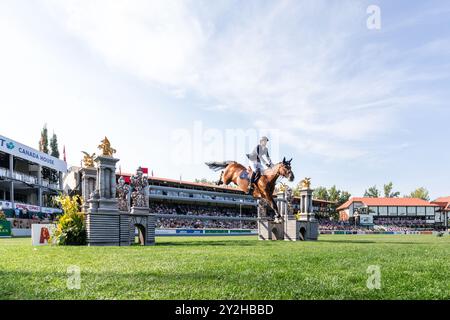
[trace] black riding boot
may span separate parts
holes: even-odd
[[[252,195],[254,188],[254,186],[253,186],[255,182],[256,176],[256,172],[252,172],[251,178],[249,184],[247,192],[247,195]]]

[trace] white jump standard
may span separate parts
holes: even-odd
[[[292,190],[287,188],[279,192],[276,198],[278,209],[282,217],[282,223],[276,223],[267,219],[266,208],[261,201],[258,204],[258,240],[279,240],[294,241],[317,240],[319,233],[319,226],[318,222],[315,218],[312,208],[312,189],[310,189],[309,180],[304,179],[303,186],[300,192],[300,210],[298,214],[294,216],[292,205]]]

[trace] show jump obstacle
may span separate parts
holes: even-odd
[[[119,160],[112,155],[116,152],[111,146],[109,141],[106,137],[98,147],[101,151],[101,155],[84,153],[81,181],[82,195],[84,199],[88,199],[82,208],[86,215],[86,223],[88,243],[91,246],[129,246],[135,242],[135,229],[139,230],[139,241],[141,245],[153,245],[155,241],[155,229],[156,215],[149,213],[149,192],[148,177],[144,176],[142,170],[138,168],[136,174],[131,177],[130,184],[125,184],[124,178],[120,177],[117,185],[115,176],[116,165]],[[263,205],[262,201],[258,201],[258,239],[263,240],[286,240],[290,241],[318,239],[318,223],[314,216],[312,208],[312,191],[309,179],[307,178],[302,181],[302,187],[300,191],[300,209],[298,214],[294,216],[292,204],[292,190],[285,188],[278,193],[276,201],[282,217],[281,223],[276,223],[267,218],[267,206]]]
[[[116,165],[119,160],[113,157],[115,150],[111,148],[110,141],[106,137],[99,146],[102,154],[97,156],[85,153],[81,173],[82,191],[84,199],[88,199],[83,208],[86,214],[86,223],[88,244],[92,246],[127,246],[135,243],[135,228],[139,230],[139,240],[142,245],[153,245],[155,241],[155,216],[149,213],[148,192],[148,179],[143,174],[141,168],[137,170],[136,175],[132,176],[130,185],[126,185],[122,177],[117,186],[115,177]],[[120,198],[115,198],[117,193]]]
[[[302,187],[300,191],[300,209],[297,215],[294,215],[294,210],[292,206],[292,190],[286,187],[279,191],[276,199],[278,208],[282,217],[281,223],[276,223],[267,219],[267,207],[258,200],[258,240],[284,240],[288,241],[309,240],[317,240],[319,235],[319,227],[318,222],[315,218],[312,206],[312,194],[313,190],[310,187],[310,180],[307,178],[302,181]]]

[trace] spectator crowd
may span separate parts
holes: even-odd
[[[374,224],[370,226],[355,225],[354,223],[341,221],[333,221],[325,219],[319,220],[319,229],[322,231],[382,231],[393,232],[416,231],[421,230],[419,231],[433,230],[433,228],[426,224],[424,220],[418,219],[412,219],[405,220],[386,218],[379,218],[374,220]]]
[[[150,212],[158,214],[189,215],[206,217],[256,217],[256,208],[222,207],[203,205],[175,204],[166,203],[150,203]],[[157,219],[156,226],[158,228],[181,228],[204,229],[256,229],[256,221],[236,220],[201,219],[190,219],[161,217]]]
[[[243,207],[242,208],[236,207],[222,207],[203,205],[175,204],[167,203],[150,203],[150,213],[165,214],[192,215],[209,216],[234,217],[256,217],[257,215],[256,208],[252,207],[253,208]]]
[[[199,216],[199,218],[159,217],[156,224],[157,228],[162,228],[223,229],[256,229],[257,225],[256,221],[241,220],[214,219],[214,217],[251,217],[256,218],[257,214],[256,207],[240,207],[238,206],[220,207],[212,205],[203,205],[154,202],[150,202],[150,212],[155,214]],[[383,231],[392,232],[421,231],[432,230],[434,228],[421,219],[405,219],[384,217],[386,218],[374,218],[373,225],[370,226],[356,225],[352,222],[337,221],[326,218],[319,219],[319,229],[324,232],[339,231]],[[18,209],[12,210],[5,210],[6,218],[19,221],[26,222],[26,227],[32,223],[50,223],[56,221],[60,214],[50,213],[33,212],[23,209]]]
[[[374,220],[374,229],[382,231],[395,231],[399,232],[404,231],[427,230],[431,230],[434,228],[430,228],[430,226],[425,223],[425,220],[419,219],[409,219],[407,220],[395,218],[378,218]]]
[[[256,221],[227,220],[213,220],[187,219],[165,218],[158,218],[156,224],[156,228],[179,228],[202,229],[256,229]]]

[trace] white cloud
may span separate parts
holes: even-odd
[[[160,84],[175,86],[181,83],[196,82],[195,67],[197,58],[196,53],[203,45],[204,35],[198,20],[189,14],[187,2],[173,1],[105,1],[101,0],[85,1],[74,1],[47,1],[48,7],[54,18],[60,21],[67,30],[81,39],[91,49],[102,56],[110,66],[128,71],[140,77]]]
[[[220,20],[222,14],[228,14],[222,3],[208,3],[207,7],[192,1],[47,1],[49,12],[68,31],[104,60],[112,68],[120,69],[163,89],[181,99],[190,93],[210,105],[206,109],[245,113],[257,128],[272,126],[284,132],[284,142],[298,149],[333,158],[354,158],[368,153],[363,144],[353,142],[370,141],[388,135],[398,122],[402,109],[426,100],[432,104],[432,99],[405,90],[405,79],[411,78],[411,68],[403,60],[402,52],[378,41],[376,34],[369,34],[365,27],[366,12],[363,6],[352,1],[341,2],[315,1],[284,1],[255,6],[251,3],[236,3],[232,15]],[[421,51],[425,54],[449,42],[436,42]],[[413,76],[417,81],[431,76],[416,71]]]

